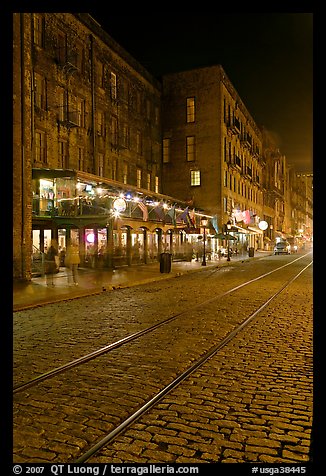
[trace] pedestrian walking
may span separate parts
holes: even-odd
[[[50,246],[45,255],[45,268],[46,282],[47,286],[55,286],[54,281],[54,274],[57,270],[59,257],[58,256],[58,252],[55,240],[51,240]]]
[[[68,272],[68,284],[74,285],[77,286],[78,284],[78,266],[80,263],[79,249],[77,244],[75,243],[71,243],[67,248],[65,259],[65,266],[71,270],[71,273]]]

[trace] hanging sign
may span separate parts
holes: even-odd
[[[113,205],[114,210],[120,212],[124,212],[126,209],[126,201],[122,198],[118,198],[114,200]]]
[[[258,227],[262,230],[266,230],[268,228],[268,224],[267,222],[263,220],[264,221],[260,221],[258,225]]]

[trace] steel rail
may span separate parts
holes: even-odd
[[[291,278],[277,291],[254,312],[232,331],[221,341],[210,349],[194,363],[171,382],[135,412],[126,419],[97,443],[75,461],[75,463],[83,463],[96,453],[120,434],[139,418],[147,411],[149,410],[165,396],[173,390],[191,374],[205,363],[227,344],[242,330],[267,306],[308,268],[312,263],[312,261],[295,275],[295,276]]]
[[[50,370],[24,383],[18,384],[13,387],[13,393],[15,394],[33,386],[45,380],[53,377],[65,371],[87,362],[130,342],[148,333],[152,332],[160,327],[189,312],[190,308],[182,311],[147,328],[127,336],[92,352],[60,366]],[[290,265],[306,256],[306,254],[290,262],[275,269],[243,283],[223,293],[208,299],[192,306],[191,309],[192,310],[222,298],[235,291],[251,284]]]

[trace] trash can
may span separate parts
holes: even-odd
[[[254,257],[254,248],[253,247],[249,247],[248,253],[249,255],[249,257]]]
[[[165,252],[160,254],[160,272],[163,273],[169,273],[171,270],[172,254],[170,253]]]

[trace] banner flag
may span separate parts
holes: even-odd
[[[164,221],[165,217],[165,214],[162,208],[160,207],[162,206],[156,206],[154,209],[155,212],[157,216],[160,220]]]
[[[250,224],[251,219],[250,212],[249,210],[246,210],[242,212],[243,218],[244,223],[246,224]]]
[[[189,215],[192,225],[192,227],[195,228],[196,226],[196,222],[195,209],[193,209],[190,213],[189,211]]]
[[[182,212],[183,213],[179,215],[178,218],[182,220],[186,223],[187,223],[187,218],[189,207],[185,207],[187,208]]]
[[[211,222],[217,234],[218,232],[219,234],[217,220],[217,215],[214,215],[211,220]]]
[[[173,207],[167,212],[168,213],[166,214],[172,218],[172,222],[175,227],[176,223],[176,218],[175,205],[173,205]]]
[[[243,212],[239,209],[235,209],[237,210],[234,210],[233,214],[236,221],[237,222],[243,221]]]
[[[143,214],[143,219],[144,221],[148,221],[148,211],[147,207],[143,202],[139,202],[138,205],[141,210],[142,210]]]

